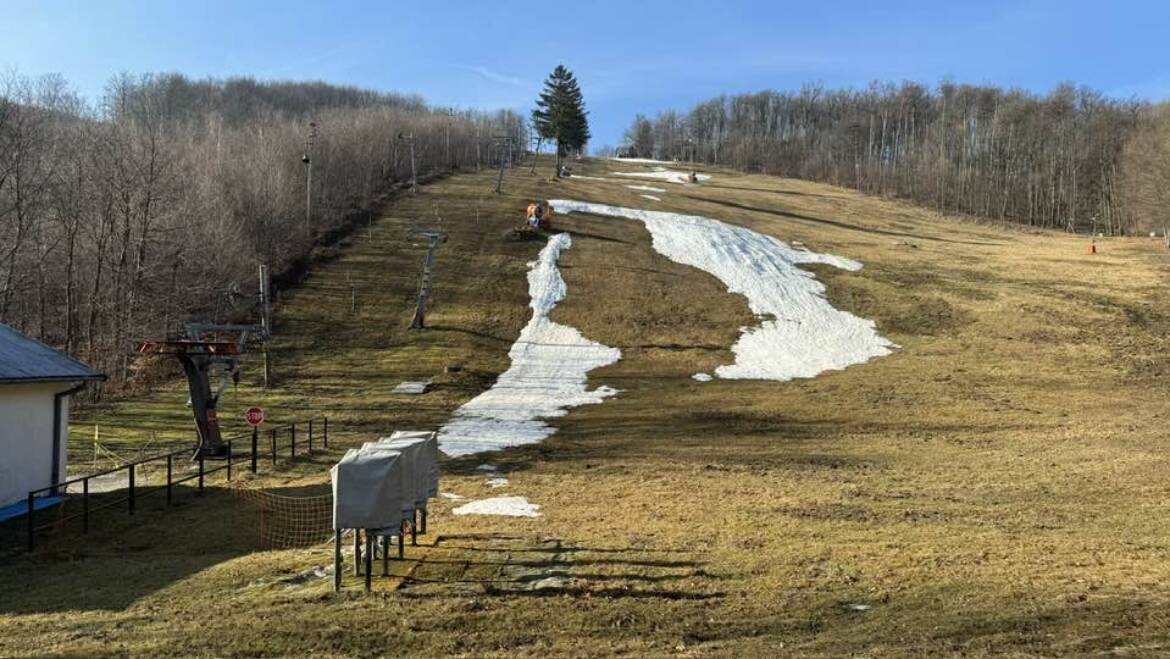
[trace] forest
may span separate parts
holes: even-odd
[[[496,149],[506,135],[517,145],[527,144],[526,121],[514,111],[489,113],[429,107],[421,98],[318,83],[262,83],[251,79],[193,80],[177,74],[114,77],[96,103],[84,100],[59,76],[30,77],[10,74],[0,79],[0,321],[71,353],[109,375],[108,387],[119,388],[128,378],[133,340],[171,335],[182,320],[227,320],[235,307],[253,304],[261,263],[279,277],[368,212],[380,196],[411,179],[410,135],[419,177],[466,168],[489,166],[517,155]]]
[[[716,97],[699,103],[685,113],[666,111],[651,119],[638,114],[626,132],[622,155],[669,160],[688,160],[756,172],[833,183],[866,192],[911,200],[946,213],[962,213],[1038,227],[1117,235],[1149,230],[1163,231],[1170,222],[1167,206],[1170,184],[1170,110],[1139,101],[1110,99],[1095,91],[1066,84],[1043,96],[1020,90],[945,82],[933,88],[909,82],[898,85],[875,83],[863,89],[834,90],[808,84],[796,92],[774,91]]]

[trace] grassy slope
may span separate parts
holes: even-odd
[[[392,204],[376,224],[283,301],[278,311],[280,387],[267,395],[245,384],[220,416],[232,419],[251,402],[265,402],[278,419],[329,412],[340,441],[358,442],[393,428],[436,425],[507,366],[506,349],[527,319],[525,265],[540,245],[503,240],[530,194],[702,213],[865,262],[856,274],[817,267],[835,305],[876,320],[881,331],[902,346],[894,355],[810,380],[781,383],[739,381],[693,382],[689,374],[729,362],[738,327],[752,322],[745,303],[708,275],[657,257],[638,223],[574,215],[557,220],[575,239],[561,261],[569,293],[552,317],[624,352],[622,361],[592,374],[591,383],[619,387],[621,395],[556,420],[561,432],[543,444],[490,456],[510,474],[508,491],[545,506],[540,520],[455,517],[437,502],[429,544],[396,572],[412,571],[395,593],[330,597],[325,582],[287,587],[277,577],[328,560],[328,548],[251,553],[247,519],[218,488],[204,502],[183,504],[169,521],[143,514],[134,526],[109,522],[93,542],[75,547],[63,538],[47,553],[0,563],[0,654],[116,652],[242,654],[495,653],[810,653],[1049,653],[1163,649],[1167,642],[1166,462],[1161,434],[1170,407],[1164,396],[1168,315],[1157,305],[1166,290],[1167,256],[1150,240],[1109,240],[1090,258],[1084,238],[999,230],[818,184],[717,172],[710,184],[686,188],[668,184],[660,205],[617,182],[571,181],[553,185],[516,170],[503,198],[491,195],[489,174],[454,177]],[[188,433],[181,397],[173,390],[103,410],[78,428],[76,457],[86,458],[94,419],[121,448]],[[406,332],[419,250],[409,248],[405,229],[438,214],[453,235],[440,260],[432,331]],[[322,491],[327,453],[258,481],[274,488]],[[472,459],[446,463],[443,489],[474,497],[490,493]],[[401,379],[431,376],[441,385],[424,398],[395,397],[388,390]],[[349,281],[357,285],[360,311],[349,313]],[[623,168],[590,161],[583,174]],[[440,374],[453,361],[468,367],[461,376]]]

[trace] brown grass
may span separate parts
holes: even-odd
[[[345,442],[359,442],[395,428],[433,427],[507,367],[507,349],[527,318],[525,265],[541,244],[505,240],[529,196],[566,197],[708,215],[866,263],[858,273],[816,268],[834,304],[871,319],[901,348],[893,355],[808,381],[694,383],[689,375],[729,362],[738,327],[753,322],[745,303],[707,274],[662,259],[637,223],[579,215],[560,216],[557,228],[575,233],[561,266],[570,293],[552,317],[624,352],[621,362],[591,374],[591,384],[618,387],[620,395],[557,419],[558,434],[540,445],[445,464],[443,489],[471,497],[494,495],[474,466],[489,459],[509,473],[509,492],[544,506],[539,520],[456,517],[437,501],[429,538],[376,594],[331,596],[322,580],[292,586],[280,578],[329,560],[328,548],[253,552],[248,519],[219,488],[200,503],[187,496],[174,515],[112,520],[90,539],[64,534],[49,551],[0,563],[0,654],[487,655],[1062,654],[1166,652],[1168,607],[1166,417],[1167,254],[1153,241],[1111,238],[1089,257],[1086,238],[985,226],[819,184],[721,172],[706,186],[669,188],[658,205],[616,181],[547,183],[522,171],[510,172],[505,197],[491,196],[489,173],[455,177],[391,204],[369,234],[357,236],[278,307],[280,388],[264,394],[247,382],[232,399],[234,409],[264,401],[279,419],[327,411]],[[111,407],[78,424],[76,454],[84,459],[94,419],[125,448],[188,433],[181,398],[174,389]],[[432,330],[406,331],[420,252],[407,246],[406,228],[438,213],[453,236],[441,256]],[[269,487],[321,491],[330,454],[257,481]],[[388,393],[402,379],[431,376],[441,386],[416,399]],[[588,160],[581,173],[598,174],[621,166]],[[349,280],[359,288],[359,314],[349,314]],[[466,366],[460,376],[440,373],[453,361]]]

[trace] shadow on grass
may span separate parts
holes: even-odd
[[[898,231],[893,231],[869,227],[792,212],[759,207],[730,201],[687,195],[683,195],[690,199],[701,202],[705,202],[746,211],[763,213],[787,219],[793,219],[858,232],[902,238],[956,244],[984,246],[999,246],[1004,242],[969,241],[950,239]]]
[[[683,582],[691,586],[717,579],[703,569],[704,562],[695,560],[654,558],[658,554],[692,554],[681,550],[646,547],[595,547],[566,544],[556,537],[485,533],[440,536],[428,556],[403,583],[402,594],[413,597],[446,596],[469,585],[476,586],[481,594],[506,597],[547,597],[551,596],[683,600],[704,600],[722,597],[724,593],[678,587]]]
[[[194,485],[176,485],[170,507],[162,494],[140,497],[133,517],[121,506],[92,513],[89,533],[83,535],[80,520],[73,520],[40,536],[36,550],[30,554],[23,550],[24,520],[14,520],[1,527],[3,542],[0,552],[1,614],[25,614],[96,610],[123,610],[142,599],[216,565],[261,549],[257,516],[253,507],[239,504],[231,484],[209,485],[201,496]],[[304,487],[264,488],[267,492],[286,497],[307,497],[330,493],[328,483]],[[125,498],[124,490],[92,497],[91,505],[95,508],[107,500]],[[78,503],[70,502],[71,509],[59,511],[67,515],[77,512]],[[43,522],[53,521],[46,513]]]

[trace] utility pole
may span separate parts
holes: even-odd
[[[314,122],[309,122],[309,132],[305,144],[305,151],[301,161],[306,167],[306,196],[305,219],[305,231],[307,235],[311,232],[311,202],[312,180],[312,153],[313,147],[318,136],[318,125]]]
[[[447,241],[447,232],[431,229],[417,229],[410,231],[411,235],[422,236],[428,240],[427,252],[424,258],[422,275],[415,314],[410,325],[410,329],[425,329],[425,321],[426,305],[429,298],[435,254],[439,245]]]
[[[264,388],[269,388],[271,373],[269,350],[269,343],[272,335],[270,282],[267,265],[261,264],[259,268],[259,293],[261,309],[262,342],[263,374]]]
[[[493,139],[493,142],[500,154],[500,167],[495,189],[495,194],[501,194],[505,168],[507,163],[507,157],[510,153],[513,142],[512,136],[498,136]]]
[[[409,144],[411,165],[411,192],[417,192],[417,175],[415,155],[415,138],[413,133],[409,134],[401,132],[398,135],[398,140]]]

